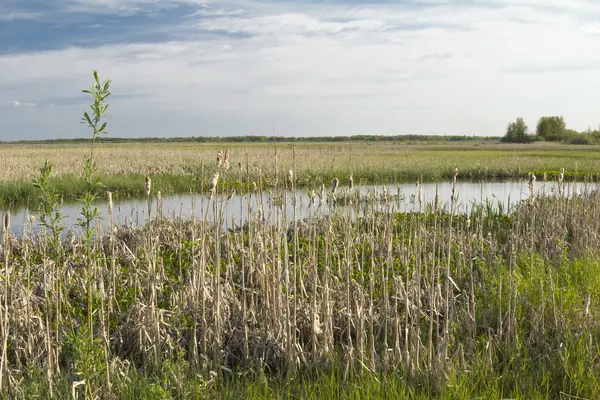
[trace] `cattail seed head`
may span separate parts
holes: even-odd
[[[209,186],[210,196],[211,200],[216,190],[217,184],[218,184],[219,174],[218,172],[215,172],[211,179]]]
[[[320,194],[320,199],[322,202],[325,197],[325,186],[326,185],[322,184]]]
[[[348,184],[350,190],[354,189],[353,188],[353,174],[351,173],[349,177]]]
[[[535,182],[536,181],[536,177],[534,173],[530,172],[529,175],[530,184],[531,182]]]
[[[226,170],[230,169],[229,168],[229,150],[227,149],[225,153],[223,164],[223,168]]]
[[[217,167],[220,167],[222,163],[223,155],[223,154],[222,150],[219,150],[217,154]]]
[[[311,193],[311,203],[313,206],[316,202],[316,193],[314,189],[313,189]]]
[[[530,196],[533,197],[535,193],[535,185],[536,177],[531,171],[529,174],[529,182]]]
[[[241,172],[242,168],[242,163],[240,160],[238,163],[238,168]]]
[[[564,179],[565,170],[566,169],[562,168],[560,173],[559,176],[558,181],[559,179],[559,183],[562,183]]]
[[[439,209],[439,187],[440,186],[436,185],[435,201],[434,203],[435,211],[437,212]]]
[[[31,215],[29,219],[31,225],[33,225],[35,222],[35,215]]]
[[[160,191],[158,191],[157,194],[157,211],[158,213],[162,213],[162,196]]]
[[[145,187],[147,196],[149,196],[151,191],[151,178],[148,176],[146,176],[145,183]]]
[[[291,185],[292,184],[294,183],[294,174],[292,169],[289,169],[288,174],[288,179]]]
[[[338,178],[334,178],[331,183],[332,187],[332,193],[335,194],[337,189],[339,185],[339,180]]]
[[[252,183],[252,188],[253,192],[255,192],[256,193],[258,189],[257,186],[257,184],[254,180]]]
[[[112,213],[113,207],[113,203],[112,192],[110,191],[108,191],[107,194],[108,199],[108,203],[109,213]]]
[[[5,233],[6,231],[7,233],[10,229],[11,218],[9,212],[7,212],[4,217],[3,225]]]

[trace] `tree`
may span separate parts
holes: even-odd
[[[507,129],[505,135],[501,140],[505,142],[522,143],[530,142],[530,138],[528,134],[528,128],[523,119],[518,117],[517,120],[508,124]]]
[[[566,124],[564,118],[561,116],[546,116],[539,119],[536,130],[536,135],[548,141],[559,141],[563,139],[566,133]]]

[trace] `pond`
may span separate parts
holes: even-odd
[[[485,183],[457,182],[457,192],[456,213],[468,212],[473,205],[489,202],[505,211],[520,201],[529,197],[529,186],[527,182],[491,182]],[[354,191],[359,192],[362,199],[377,199],[372,206],[380,210],[390,207],[397,212],[419,211],[419,189],[417,183],[384,186],[354,187]],[[179,217],[190,218],[194,216],[198,219],[206,218],[210,221],[214,221],[214,202],[209,203],[209,196],[199,195],[162,196],[162,216],[169,218]],[[250,196],[250,202],[247,195],[235,195],[226,202],[224,196],[217,196],[218,212],[223,211],[223,227],[228,228],[247,220],[248,212],[256,213],[260,205],[255,195]],[[145,198],[115,202],[112,220],[115,225],[138,226],[143,225],[148,219],[148,202]],[[302,219],[317,215],[325,215],[335,208],[343,210],[353,208],[325,201],[321,202],[318,193],[314,205],[311,200],[311,192],[298,191],[296,195],[296,219]],[[16,235],[31,231],[40,231],[39,214],[33,210],[21,209],[11,214],[11,232]],[[449,210],[452,190],[452,182],[422,183],[423,200],[425,204],[434,202],[437,188],[439,195],[440,206]],[[264,219],[271,221],[282,213],[281,201],[276,202],[272,194],[265,192],[261,198]],[[68,229],[75,229],[79,215],[80,204],[65,204],[61,204],[60,211],[64,217],[62,224]],[[596,184],[577,182],[565,183],[565,194],[581,193],[597,188]],[[535,182],[535,193],[550,195],[558,193],[558,184],[554,182]],[[102,222],[105,232],[108,225],[108,201],[100,201],[97,206],[103,218]],[[286,215],[289,221],[293,220],[292,192],[285,193]],[[157,203],[155,195],[150,208],[150,215],[155,218],[157,210]],[[340,186],[337,197],[342,197],[349,189]],[[384,192],[388,192],[388,202],[384,204],[381,199]],[[37,217],[34,224],[30,226],[30,215]],[[331,197],[329,188],[326,188],[326,197]]]

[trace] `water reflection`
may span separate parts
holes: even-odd
[[[263,219],[273,222],[282,217],[283,209],[288,220],[292,220],[294,216],[292,193],[286,192],[278,199],[271,193],[265,191],[259,199],[254,195],[238,195],[225,202],[227,194],[217,197],[218,216],[223,211],[223,224],[225,228],[236,226],[248,219],[248,213],[259,216],[261,207]],[[457,182],[456,212],[468,212],[474,204],[489,202],[505,211],[518,202],[529,197],[529,185],[525,182],[493,182],[485,183]],[[363,201],[367,199],[378,199],[374,202],[369,202],[369,207],[374,207],[381,210],[388,206],[393,206],[394,210],[402,212],[419,210],[419,187],[415,184],[396,185],[359,187],[353,189]],[[161,215],[167,218],[184,217],[206,218],[214,223],[215,205],[207,196],[193,195],[162,197]],[[154,218],[157,214],[157,201],[154,197],[149,211],[147,199],[125,200],[114,204],[112,221],[115,225],[139,226],[145,223],[150,215]],[[295,215],[297,219],[326,215],[333,209],[350,209],[339,203],[333,204],[331,193],[327,192],[324,200],[317,196],[313,205],[310,192],[299,191],[296,196],[296,204]],[[40,228],[38,213],[24,209],[11,214],[11,230],[13,234],[21,234],[24,230],[37,232]],[[448,210],[450,206],[452,182],[441,183],[426,183],[422,185],[423,203],[433,203],[438,189],[440,206]],[[60,209],[64,217],[63,224],[67,229],[77,230],[76,226],[79,215],[80,204],[63,204]],[[574,193],[578,194],[597,188],[596,184],[566,182],[565,193],[570,195]],[[535,189],[537,194],[553,195],[558,193],[558,185],[554,182],[537,182]],[[104,200],[97,205],[103,217],[102,224],[105,231],[108,226],[108,203]],[[348,189],[340,186],[337,197],[342,198]],[[36,221],[30,227],[30,215],[36,216]],[[385,205],[382,199],[386,192],[388,201]]]

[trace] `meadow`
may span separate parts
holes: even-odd
[[[456,165],[461,167],[460,180],[487,181],[526,179],[529,172],[555,179],[563,167],[567,178],[595,179],[600,166],[597,156],[600,146],[572,146],[539,142],[527,145],[491,143],[485,142],[444,143],[360,142],[334,143],[148,143],[97,144],[95,152],[99,175],[115,200],[134,197],[143,197],[145,191],[143,181],[146,174],[152,177],[155,189],[165,195],[207,191],[206,176],[215,162],[216,152],[230,150],[230,170],[222,184],[229,188],[240,187],[240,179],[245,175],[238,169],[239,163],[250,165],[250,176],[252,180],[262,179],[265,186],[273,187],[276,160],[281,168],[291,168],[295,154],[296,160],[297,186],[309,190],[319,188],[337,176],[352,173],[356,184],[363,185],[415,182],[420,178],[427,183],[452,179]],[[35,206],[36,196],[30,181],[37,175],[45,160],[52,160],[54,167],[52,181],[61,197],[66,200],[75,200],[85,192],[85,184],[81,177],[81,157],[88,149],[87,145],[51,144],[1,144],[0,155],[4,168],[0,169],[0,206]]]

